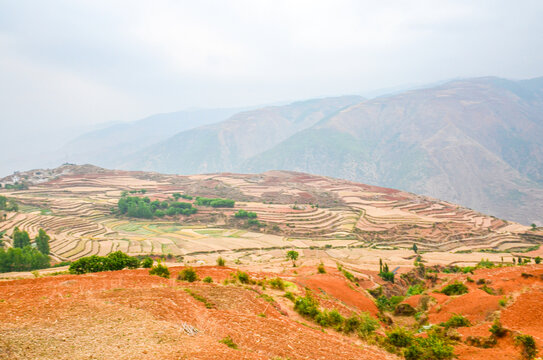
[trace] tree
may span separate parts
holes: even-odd
[[[531,226],[533,231],[535,231],[537,227],[535,223],[532,223]]]
[[[16,248],[23,248],[26,246],[30,246],[30,238],[28,232],[24,231],[20,231],[18,227],[15,227],[13,233],[12,237],[13,239],[13,246]]]
[[[540,264],[542,259],[540,256],[537,256],[535,259],[535,263],[538,264]]]
[[[298,258],[299,254],[297,251],[291,250],[289,251],[288,251],[286,256],[287,258],[288,259],[292,261],[294,267],[296,266],[295,262]]]
[[[39,232],[35,239],[35,241],[37,248],[42,254],[49,255],[50,253],[50,248],[49,244],[50,236],[46,234],[46,233],[43,229],[39,229]]]
[[[418,253],[418,248],[416,244],[417,243],[413,243],[412,250],[416,253]]]

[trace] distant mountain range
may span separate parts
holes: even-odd
[[[105,129],[72,142],[70,152],[76,153],[75,149],[87,148],[94,157],[84,156],[73,160],[115,168],[185,174],[220,172],[260,172],[273,169],[302,171],[410,191],[458,203],[486,213],[527,224],[543,222],[543,78],[517,81],[488,77],[453,81],[429,88],[414,90],[368,100],[355,96],[348,96],[309,100],[282,106],[273,106],[236,113],[215,124],[186,128],[175,134],[170,125],[155,124],[161,140],[150,131],[147,135],[134,127],[132,133],[120,128]],[[93,151],[93,144],[104,139],[123,140],[122,147],[96,146]],[[81,139],[88,139],[86,148]]]

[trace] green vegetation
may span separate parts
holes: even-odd
[[[23,248],[27,246],[30,246],[30,239],[29,235],[27,231],[22,231],[17,227],[15,227],[12,235],[13,241],[13,247],[16,248]]]
[[[194,268],[190,267],[187,267],[181,271],[177,276],[177,280],[180,280],[189,282],[193,282],[198,280],[198,277],[196,272]]]
[[[157,217],[180,215],[190,215],[196,213],[197,209],[193,207],[191,203],[186,202],[168,201],[160,201],[156,200],[151,202],[148,197],[138,197],[122,196],[119,200],[117,205],[119,214],[125,214],[130,217],[150,219],[156,216]]]
[[[209,309],[214,308],[214,304],[213,304],[207,299],[201,295],[195,292],[190,289],[187,288],[183,290],[193,297],[193,298],[201,302],[205,305],[205,307]]]
[[[151,257],[145,257],[141,262],[141,267],[144,268],[151,268],[153,264],[153,259],[149,258]]]
[[[239,281],[240,283],[245,284],[246,284],[250,283],[250,279],[249,275],[245,272],[239,271],[239,270],[234,274],[232,274],[234,278],[235,279]]]
[[[192,196],[184,194],[176,193],[171,194],[176,201],[180,198],[182,198],[188,200],[192,200],[193,198]]]
[[[525,335],[521,334],[515,337],[515,345],[520,346],[521,348],[521,352],[523,359],[525,359],[529,360],[534,359],[537,354],[537,351],[535,341],[533,337],[529,335]]]
[[[446,322],[441,324],[443,326],[448,329],[449,328],[469,327],[471,325],[470,321],[463,316],[458,314],[453,314]]]
[[[109,254],[105,257],[94,255],[78,259],[70,264],[69,271],[72,274],[81,274],[105,271],[110,271],[121,270],[125,268],[135,269],[139,267],[140,263],[136,257],[131,257],[120,251],[117,251]]]
[[[167,266],[163,265],[160,261],[158,263],[149,270],[149,275],[155,275],[166,278],[170,278],[170,272]]]
[[[219,341],[219,342],[224,344],[233,349],[237,349],[238,348],[237,344],[234,343],[233,339],[229,336],[228,336]]]
[[[2,248],[0,248],[0,272],[27,271],[46,268],[50,267],[50,262],[49,257],[36,249],[26,245],[24,248],[10,248],[6,251]]]
[[[407,297],[411,296],[416,295],[422,294],[424,291],[425,290],[424,285],[419,283],[420,284],[416,284],[409,287],[406,294]]]
[[[233,215],[237,218],[246,218],[253,219],[257,218],[257,214],[254,212],[248,212],[244,210],[241,209]]]
[[[235,203],[235,201],[230,199],[214,198],[213,198],[196,197],[196,204],[202,206],[208,206],[217,208],[222,207],[233,208]]]
[[[35,239],[35,241],[37,248],[42,254],[49,255],[50,251],[49,240],[50,240],[50,236],[46,234],[46,233],[43,229],[39,229],[39,233]]]
[[[392,296],[389,298],[383,295],[381,295],[375,301],[378,308],[381,312],[387,311],[391,312],[395,310],[396,306],[404,300],[404,296]]]
[[[0,196],[0,210],[11,211],[18,211],[19,209],[18,205],[13,199],[9,199],[4,196]]]
[[[286,257],[287,259],[292,261],[294,267],[296,266],[295,262],[298,258],[299,254],[298,252],[294,250],[291,250],[287,252]]]
[[[212,283],[213,281],[213,280],[210,276],[206,276],[202,281],[205,283]]]
[[[13,184],[5,184],[5,189],[21,190],[25,190],[28,189],[28,185],[26,183],[22,182],[23,183],[16,182]]]
[[[380,259],[380,270],[378,275],[385,281],[387,281],[393,283],[394,283],[394,278],[395,274],[389,270],[388,264],[382,262],[382,259]]]
[[[490,328],[489,330],[492,334],[494,336],[498,338],[502,338],[503,337],[507,334],[508,330],[504,328],[499,320],[495,320],[493,324]]]
[[[217,261],[217,265],[222,267],[225,266],[225,259],[221,257],[218,257],[216,263]]]
[[[468,292],[468,290],[467,286],[459,282],[456,281],[450,284],[449,284],[442,289],[441,292],[442,293],[449,296],[456,295],[460,295],[464,294]]]
[[[284,290],[285,288],[285,284],[283,280],[281,278],[277,277],[268,281],[269,284],[272,288],[280,290]]]
[[[542,259],[540,256],[537,256],[535,259],[535,263],[538,264],[540,264]]]
[[[325,274],[326,272],[325,268],[323,263],[322,262],[318,265],[317,269],[319,274]]]

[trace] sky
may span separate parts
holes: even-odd
[[[371,94],[378,90],[412,86],[455,78],[493,75],[513,79],[543,77],[543,1],[446,1],[364,1],[320,0],[172,1],[106,1],[0,0],[0,134],[4,134],[4,162],[15,162],[56,146],[79,133],[104,123],[136,120],[152,114],[196,108],[235,107],[347,94]]]

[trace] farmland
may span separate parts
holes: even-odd
[[[26,179],[28,190],[2,190],[1,194],[15,200],[20,206],[19,212],[6,212],[6,219],[0,223],[0,231],[5,231],[4,240],[9,246],[12,229],[17,226],[34,237],[41,227],[51,235],[51,256],[56,261],[72,260],[94,254],[103,255],[120,250],[131,255],[147,255],[182,257],[186,261],[211,261],[219,254],[228,259],[259,263],[282,258],[285,249],[297,248],[310,255],[320,250],[319,255],[353,263],[375,265],[375,255],[396,257],[401,264],[414,244],[428,254],[436,253],[436,262],[480,261],[481,255],[475,251],[490,251],[487,257],[510,259],[510,253],[532,249],[541,242],[542,236],[528,227],[489,216],[446,202],[395,190],[324,177],[292,172],[273,171],[255,175],[231,174],[217,174],[184,176],[137,172],[112,171],[90,166],[67,165],[53,170],[38,170],[17,174],[17,178]],[[217,208],[196,205],[198,212],[190,216],[179,215],[148,219],[130,218],[115,212],[118,200],[127,192],[142,191],[152,200],[167,201],[175,193],[193,196],[234,199],[234,208]],[[240,210],[256,213],[261,226],[251,226],[233,215]],[[15,180],[13,176],[3,179],[3,183]]]

